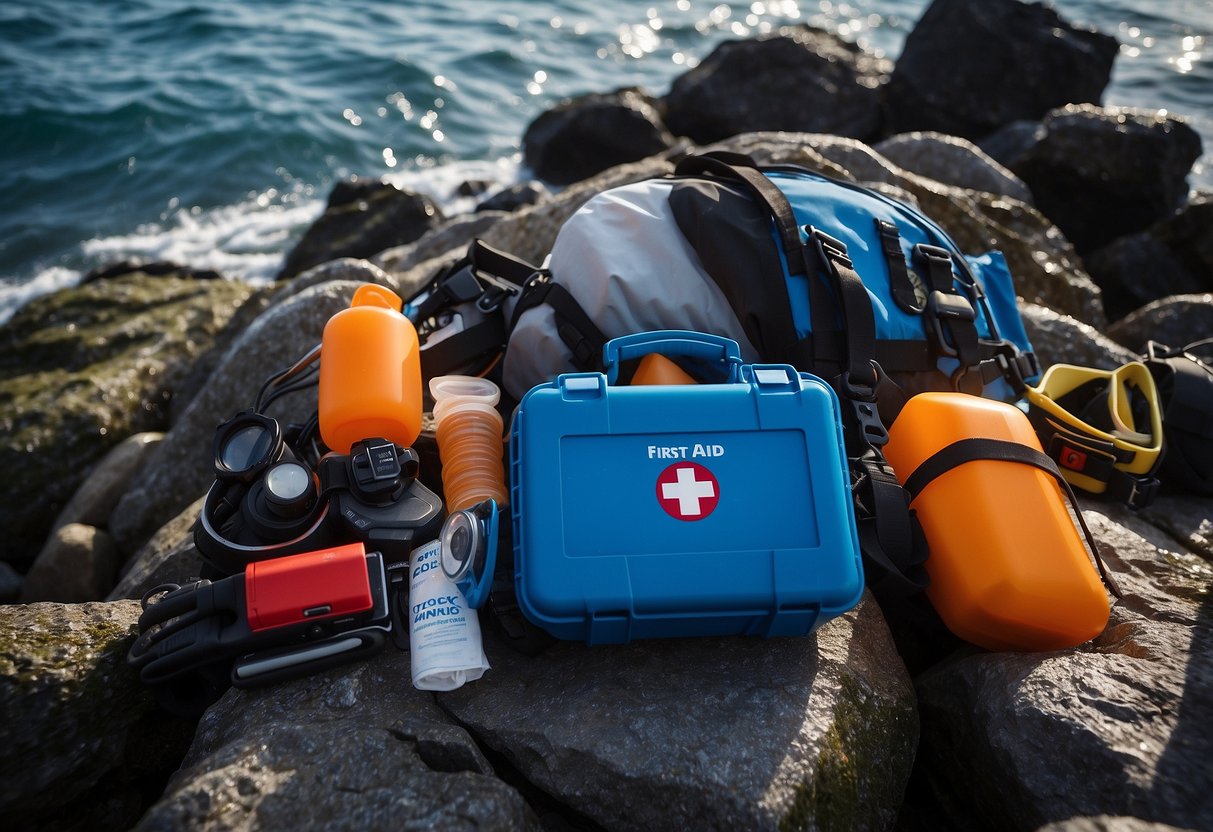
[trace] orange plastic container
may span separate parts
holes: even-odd
[[[353,443],[368,438],[384,438],[403,446],[411,446],[421,430],[422,396],[418,337],[414,325],[401,313],[402,299],[390,290],[374,284],[365,284],[357,288],[350,308],[340,311],[329,320],[323,332],[319,384],[319,426],[323,441],[333,451],[348,453]]]
[[[695,380],[673,361],[657,353],[651,353],[642,358],[631,381],[631,385],[675,385],[696,384]]]
[[[1102,632],[1109,617],[1109,601],[1057,482],[1048,474],[1024,463],[978,459],[953,468],[929,483],[911,503],[923,527],[931,551],[925,565],[932,581],[926,593],[945,624],[959,637],[990,650],[1049,650],[1077,646]],[[911,398],[890,429],[885,454],[903,485],[923,461],[957,440],[978,437],[1013,441],[1041,451],[1041,446],[1025,414],[1012,405],[959,393],[922,393]]]

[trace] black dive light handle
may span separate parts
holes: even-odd
[[[312,508],[296,517],[274,523],[265,480],[273,475],[275,467],[266,468],[267,474],[251,483],[216,479],[207,495],[193,533],[196,547],[207,563],[224,576],[239,573],[250,563],[358,540],[381,553],[389,564],[408,560],[414,542],[435,539],[445,517],[442,500],[417,479],[419,464],[417,452],[382,439],[367,439],[352,446],[350,454],[327,453],[316,468],[317,494]]]
[[[283,624],[255,627],[249,616],[256,605],[249,602],[246,575],[236,575],[213,582],[204,580],[178,587],[157,587],[144,596],[144,608],[138,622],[139,635],[126,656],[129,664],[154,691],[162,707],[181,716],[197,716],[230,685],[250,688],[304,675],[371,655],[382,649],[393,627],[387,572],[382,555],[374,551],[364,557],[371,607],[346,615],[325,617],[326,604],[316,602],[315,594],[324,590],[306,571],[297,576],[301,586],[310,585],[296,616],[288,616]],[[160,590],[170,590],[153,602]]]

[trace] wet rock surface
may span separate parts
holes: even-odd
[[[564,102],[544,112],[527,127],[523,137],[524,162],[539,180],[556,185],[565,185],[584,179],[616,165],[641,160],[671,147],[675,141],[664,125],[651,97],[635,89],[624,89],[612,93],[587,95]]]
[[[975,140],[1013,121],[1041,118],[1048,110],[1071,103],[1100,103],[1118,48],[1115,38],[1069,24],[1047,5],[1000,0],[972,3],[962,0],[937,0],[929,5],[906,40],[886,92],[887,131],[933,130]]]
[[[56,517],[94,465],[118,442],[135,433],[166,429],[168,406],[178,381],[253,290],[243,283],[133,272],[100,280],[37,299],[17,312],[0,330],[0,467],[19,476],[7,476],[0,486],[0,557],[25,569],[40,547]]]
[[[1040,654],[990,654],[972,650],[919,676],[916,685],[924,723],[919,768],[953,825],[992,824],[989,828],[1030,829],[1076,816],[1104,814],[1121,815],[1193,829],[1208,827],[1213,820],[1213,799],[1198,771],[1206,770],[1213,751],[1213,736],[1208,729],[1213,713],[1213,608],[1209,592],[1213,571],[1209,563],[1128,512],[1088,503],[1085,511],[1125,598],[1116,603],[1104,634],[1074,650]]]
[[[0,817],[20,829],[700,829],[1200,829],[1213,827],[1207,775],[1213,754],[1212,516],[1208,499],[1169,487],[1138,515],[1093,499],[1083,506],[1123,594],[1103,635],[1076,649],[1037,654],[989,653],[946,637],[918,652],[870,600],[807,638],[658,640],[605,648],[560,642],[535,657],[515,653],[485,625],[491,671],[452,693],[418,693],[410,684],[409,656],[392,646],[373,659],[257,691],[230,691],[195,725],[163,716],[124,664],[143,594],[157,584],[186,582],[203,571],[190,531],[212,477],[211,440],[218,423],[250,405],[262,381],[315,345],[329,316],[346,307],[358,282],[375,282],[408,296],[464,254],[473,237],[538,265],[567,217],[602,189],[666,174],[687,148],[662,138],[657,154],[600,171],[527,204],[442,219],[426,203],[370,179],[340,184],[295,262],[318,264],[259,291],[162,264],[123,264],[25,311],[1,328],[0,419],[18,456],[0,457],[12,475],[0,512],[8,531],[0,550],[0,600],[14,600],[38,574],[22,575],[54,524],[112,534],[121,561],[110,602],[0,606]],[[1100,98],[1115,41],[1080,31],[1038,5],[936,1],[887,87],[890,63],[811,30],[722,48],[672,89],[646,130],[685,116],[723,149],[750,153],[761,163],[795,163],[917,205],[971,254],[1001,248],[1015,278],[1024,324],[1041,360],[1110,369],[1130,360],[1150,337],[1179,344],[1213,335],[1213,296],[1188,278],[1208,274],[1207,195],[1182,206],[1191,139],[1172,115],[1058,106]],[[1098,247],[1058,208],[1027,161],[1036,155],[1071,169],[1070,199],[1090,212],[1107,208],[1097,166],[1115,166],[1129,149],[1138,156],[1108,175],[1155,213]],[[762,121],[786,95],[759,82],[775,70],[824,102],[816,116],[840,119],[824,127]],[[970,28],[948,42],[948,88],[924,74],[948,28],[966,19]],[[169,429],[160,443],[97,465],[118,440],[140,431]],[[312,392],[284,398],[270,415],[302,422],[316,406]],[[957,132],[981,144],[942,133],[902,133],[875,145],[811,130],[886,137],[891,129]],[[1176,269],[1146,290],[1131,277],[1143,261]],[[431,432],[418,439],[424,481],[438,487]],[[869,100],[905,84],[883,128]],[[80,478],[47,479],[65,468],[54,443],[65,436]],[[1002,89],[1010,74],[968,70],[1018,63],[1014,91]],[[895,126],[916,94],[918,122]],[[931,105],[940,90],[953,116]],[[44,420],[63,404],[64,424]],[[743,81],[751,96],[727,93]]]
[[[370,662],[255,692],[232,690],[202,718],[193,746],[158,804],[138,823],[137,830],[229,830],[255,828],[361,830],[424,828],[429,829],[539,829],[538,819],[517,791],[497,778],[470,734],[446,717],[428,694],[411,689],[408,656],[394,651]]]
[[[673,133],[703,144],[746,132],[769,131],[828,133],[864,139],[872,138],[880,131],[880,89],[892,68],[892,63],[824,31],[805,27],[782,29],[778,35],[723,43],[696,67],[678,78],[662,101],[666,124]]]
[[[129,829],[156,797],[188,746],[193,727],[158,712],[151,697],[125,666],[125,655],[133,640],[140,605],[128,601],[108,603],[0,606],[0,712],[4,713],[3,741],[0,745],[0,812],[11,829],[120,830]]]
[[[1126,234],[1141,231],[1172,214],[1183,204],[1188,192],[1186,176],[1201,153],[1201,137],[1181,119],[1165,113],[1121,108],[1101,108],[1089,105],[1068,105],[1046,115],[1034,143],[1018,158],[1004,163],[1030,187],[1038,208],[1056,224],[1080,253],[1090,252]]]
[[[365,258],[391,247],[408,243],[420,237],[442,220],[442,213],[430,197],[400,189],[390,184],[371,179],[359,178],[337,184],[331,193],[324,213],[308,230],[287,256],[279,277],[290,278],[319,264],[342,257]]]

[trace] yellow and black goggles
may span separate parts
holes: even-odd
[[[1142,509],[1153,501],[1160,483],[1155,475],[1162,458],[1163,436],[1161,409],[1153,376],[1142,362],[1131,362],[1111,371],[1061,364],[1050,366],[1037,386],[1026,388],[1030,419],[1047,454],[1056,461],[1064,478],[1075,487],[1094,494],[1102,494],[1123,501],[1132,509]]]

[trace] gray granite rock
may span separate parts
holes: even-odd
[[[162,798],[139,823],[137,830],[324,829],[328,830],[465,829],[506,830],[539,828],[538,820],[519,793],[499,779],[471,736],[434,706],[433,695],[412,689],[408,656],[391,648],[371,661],[257,691],[230,690],[201,720],[193,746]]]
[[[499,648],[490,654],[494,669],[476,684],[438,696],[441,705],[539,790],[607,829],[684,829],[889,828],[895,818],[915,751],[917,719],[908,680],[876,604],[868,599],[856,610],[826,625],[811,637],[762,640],[748,638],[659,640],[593,648],[563,642],[532,659]]]
[[[102,458],[57,517],[52,532],[70,523],[80,523],[93,526],[104,526],[118,500],[126,490],[131,480],[141,471],[150,454],[163,438],[163,432],[143,432],[129,437],[121,442]]]
[[[1213,337],[1213,293],[1205,293],[1166,297],[1150,303],[1108,326],[1107,336],[1132,350],[1143,350],[1147,341],[1155,340],[1174,348],[1179,348],[1202,339]]]
[[[342,280],[320,283],[269,308],[232,344],[208,382],[155,451],[138,482],[122,497],[110,518],[109,528],[123,552],[132,552],[142,545],[154,532],[205,492],[213,479],[212,442],[216,425],[251,405],[264,379],[290,364],[320,342],[324,325],[333,314],[347,307],[358,284]],[[284,422],[305,422],[317,406],[314,390],[287,395],[271,408],[270,414]]]
[[[1020,303],[1020,312],[1029,340],[1043,369],[1057,362],[1107,370],[1114,369],[1135,358],[1135,354],[1113,341],[1094,327],[1048,308],[1033,303]]]
[[[486,212],[511,212],[525,206],[533,205],[543,201],[551,196],[551,192],[541,181],[532,180],[508,186],[497,191],[476,206],[475,211],[478,214]]]
[[[126,273],[40,297],[23,307],[0,329],[0,470],[10,473],[0,484],[0,560],[7,560],[24,569],[38,552],[57,516],[93,467],[116,444],[134,433],[166,429],[169,405],[179,381],[253,290],[235,281],[194,279],[186,275]]]
[[[496,211],[487,211],[453,218],[413,243],[385,250],[371,259],[373,264],[395,276],[421,263],[454,251],[463,252],[474,238],[481,237],[499,220],[508,214]],[[412,293],[407,288],[401,288],[406,296]]]
[[[696,67],[677,78],[662,103],[670,131],[704,144],[748,131],[784,131],[828,133],[865,139],[874,138],[880,127],[881,87],[892,70],[891,62],[831,33],[809,27],[785,28],[775,35],[722,43]]]
[[[1040,118],[1049,110],[1069,103],[1100,102],[1119,46],[1113,37],[1075,26],[1061,18],[1052,6],[1010,0],[984,0],[978,4],[964,0],[936,0],[928,6],[906,39],[886,92],[886,129],[891,133],[932,130],[975,140],[1013,121]]]
[[[1077,816],[1122,815],[1196,830],[1213,826],[1213,797],[1206,777],[1213,754],[1213,608],[1209,603],[1213,566],[1137,516],[1105,503],[1087,502],[1084,511],[1125,597],[1114,604],[1106,631],[1091,642],[1073,650],[1044,653],[987,653],[971,650],[922,674],[916,681],[923,722],[920,762],[926,785],[945,810],[949,826],[958,828],[1031,829]]]
[[[873,145],[873,150],[901,168],[947,185],[1006,196],[1026,204],[1032,205],[1032,196],[1028,187],[1012,173],[968,140],[935,132],[913,132],[899,134]]]
[[[0,743],[0,813],[8,829],[104,830],[116,832],[130,828],[144,810],[146,797],[157,793],[187,749],[194,726],[164,717],[124,662],[139,613],[139,603],[124,601],[78,605],[36,604],[25,606],[0,606],[0,697],[4,742]]]
[[[167,583],[183,584],[202,575],[203,560],[193,543],[192,530],[205,498],[201,497],[158,530],[125,564],[116,585],[108,595],[108,600],[138,599],[154,587]]]
[[[36,558],[25,578],[20,597],[21,602],[52,601],[68,603],[102,600],[113,587],[119,565],[119,559],[115,543],[108,533],[93,526],[77,523],[69,523],[55,530]]]

